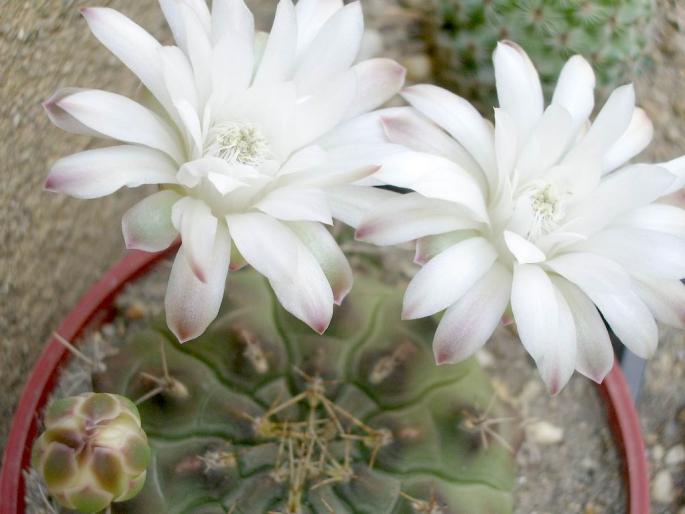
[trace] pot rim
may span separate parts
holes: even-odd
[[[25,483],[23,471],[29,464],[31,443],[35,438],[37,431],[38,413],[42,410],[57,380],[59,367],[69,355],[68,350],[52,335],[34,366],[18,403],[6,443],[0,478],[0,514],[23,514],[25,510]],[[612,369],[599,388],[606,404],[610,424],[624,464],[625,484],[628,494],[628,514],[649,514],[650,506],[648,465],[640,423],[635,404],[617,359]],[[78,303],[61,322],[56,332],[67,340],[74,340],[88,327],[95,323],[102,324],[113,312],[113,302],[118,293],[130,282],[142,275],[161,260],[176,250],[177,245],[173,245],[169,249],[159,253],[130,251],[81,297]]]

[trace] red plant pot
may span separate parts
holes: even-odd
[[[0,514],[25,514],[25,485],[22,471],[29,466],[31,448],[37,432],[38,413],[43,409],[58,377],[59,368],[69,355],[68,350],[52,336],[33,369],[22,395],[12,423],[4,454],[0,483]],[[599,387],[606,404],[611,425],[624,462],[626,486],[628,491],[628,514],[649,514],[650,507],[649,496],[648,465],[639,420],[633,400],[619,365],[615,364],[612,370]],[[168,251],[156,254],[140,252],[131,252],[107,272],[101,280],[93,285],[58,327],[57,333],[68,340],[75,340],[87,327],[101,324],[114,315],[113,302],[118,293],[129,283],[147,271],[176,248],[172,246]]]

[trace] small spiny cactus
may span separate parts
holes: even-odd
[[[146,471],[150,458],[150,451],[137,409],[129,399],[119,395],[103,393],[85,393],[80,395],[57,400],[51,404],[44,418],[45,430],[33,446],[32,465],[41,475],[51,495],[64,507],[87,513],[100,512],[112,503],[128,500],[140,491],[146,481]]]
[[[523,47],[537,67],[546,93],[550,94],[564,62],[573,54],[581,54],[588,58],[596,72],[600,97],[605,95],[602,89],[629,81],[637,66],[644,61],[644,51],[649,38],[648,28],[654,9],[652,0],[433,0],[434,10],[428,15],[431,35],[435,48],[437,79],[460,95],[476,103],[479,107],[496,105],[494,73],[492,66],[492,53],[498,41],[507,39],[514,41]]]
[[[201,338],[181,346],[159,319],[105,360],[106,370],[93,375],[95,390],[121,393],[136,401],[153,451],[149,482],[140,494],[126,503],[112,505],[113,512],[139,513],[324,514],[366,513],[373,514],[441,514],[506,513],[513,511],[513,449],[520,434],[517,423],[506,419],[488,380],[473,359],[457,366],[435,367],[431,348],[434,320],[399,322],[402,290],[359,273],[354,288],[343,303],[325,335],[319,336],[280,308],[267,282],[254,271],[244,270],[231,275],[229,292],[218,318]]]

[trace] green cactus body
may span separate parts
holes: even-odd
[[[137,409],[129,399],[115,394],[99,393],[85,393],[78,396],[65,398],[52,403],[45,416],[45,430],[33,446],[32,465],[41,475],[51,495],[63,506],[83,512],[91,513],[103,510],[112,502],[126,501],[136,495],[145,483],[146,471],[150,458],[150,451]]]
[[[94,376],[96,390],[120,393],[138,401],[144,428],[154,450],[147,483],[141,494],[126,503],[113,505],[114,512],[141,513],[368,513],[483,514],[512,512],[514,476],[512,450],[519,433],[514,423],[489,424],[485,422],[503,414],[487,378],[474,360],[455,366],[436,368],[431,351],[433,320],[400,322],[401,290],[360,275],[353,290],[336,313],[334,321],[324,336],[318,336],[279,307],[267,282],[251,270],[232,274],[222,312],[203,337],[179,346],[162,320],[139,334],[116,355],[106,359],[107,370]]]
[[[491,107],[497,105],[492,57],[497,40],[508,39],[514,41],[524,48],[539,71],[545,92],[550,95],[563,64],[571,55],[580,54],[589,60],[595,70],[600,97],[605,97],[609,89],[629,81],[637,67],[643,62],[644,52],[649,36],[647,29],[654,9],[652,0],[434,0],[436,10],[430,15],[431,33],[435,48],[437,77],[440,82],[488,111],[483,113],[489,115]]]

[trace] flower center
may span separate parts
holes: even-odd
[[[230,122],[217,125],[213,130],[214,134],[210,139],[210,144],[206,151],[207,153],[223,159],[231,164],[240,164],[252,166],[258,166],[271,157],[270,147],[266,138],[256,125],[249,123]]]
[[[566,194],[549,183],[544,183],[533,187],[529,194],[529,200],[532,211],[532,218],[528,235],[529,239],[534,240],[541,236],[554,231],[562,222],[566,214],[565,203]]]

